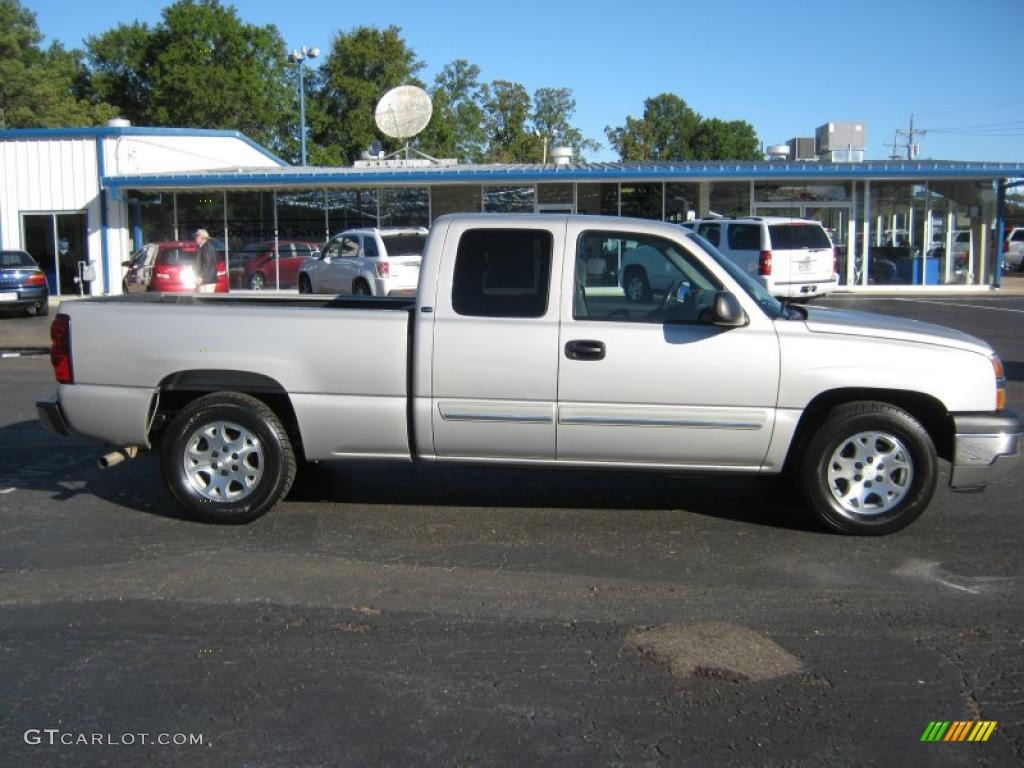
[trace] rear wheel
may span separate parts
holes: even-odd
[[[263,274],[258,272],[251,275],[248,282],[248,288],[252,290],[263,290],[266,286],[266,281]]]
[[[901,529],[917,518],[928,505],[936,486],[936,454],[933,442],[921,424],[906,411],[886,403],[865,401],[837,406],[807,443],[798,464],[798,481],[806,501],[824,525],[834,531],[847,534],[880,535]]]
[[[175,416],[164,435],[161,448],[161,468],[165,483],[178,504],[199,519],[216,523],[247,523],[264,514],[287,494],[295,478],[296,462],[294,451],[285,429],[273,411],[263,402],[249,395],[231,392],[220,392],[204,396],[190,403]]]
[[[368,296],[372,295],[369,285],[364,280],[357,280],[353,286],[353,294],[359,296]]]

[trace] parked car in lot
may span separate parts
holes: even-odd
[[[147,291],[152,277],[152,269],[159,251],[159,243],[149,243],[144,245],[135,252],[130,259],[121,263],[127,270],[122,282],[122,289],[124,294],[137,293],[143,293]]]
[[[123,288],[126,293],[159,292],[190,292],[196,290],[198,256],[196,243],[192,241],[166,241],[144,245],[131,260],[123,263],[129,269],[123,281]],[[228,278],[222,251],[218,251],[217,278],[215,293],[228,293]]]
[[[29,253],[21,250],[2,250],[0,254],[0,309],[22,309],[38,315],[48,315],[49,290],[45,275],[39,266]]]
[[[299,292],[377,296],[390,296],[415,295],[419,278],[420,264],[428,230],[423,228],[351,229],[332,237],[325,246],[321,256],[312,258],[301,266],[298,278]]]
[[[1003,261],[1003,265],[1004,271],[1019,271],[1024,270],[1024,227],[1012,227],[1007,229],[1004,242]]]
[[[277,241],[270,240],[246,245],[231,257],[231,287],[258,290],[278,287],[284,289],[296,287],[299,270],[308,259],[320,257],[320,244],[309,241],[281,240]]]
[[[835,290],[838,284],[837,255],[832,242],[821,223],[813,220],[779,217],[743,217],[696,220],[683,225],[703,236],[723,254],[777,297],[790,298],[806,298],[825,295]]]

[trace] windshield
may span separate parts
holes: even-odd
[[[687,236],[699,245],[737,282],[750,297],[754,299],[765,313],[774,319],[786,316],[782,303],[778,300],[765,288],[722,254],[704,237],[690,230],[684,230]]]
[[[388,256],[398,256],[421,255],[425,244],[426,236],[417,234],[403,234],[401,235],[386,235],[382,236]]]

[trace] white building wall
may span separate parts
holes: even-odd
[[[83,139],[37,140],[8,140],[0,142],[0,165],[3,169],[0,179],[0,245],[5,248],[23,249],[21,218],[24,213],[73,212],[89,211],[90,252],[93,231],[99,229],[97,157],[94,138]]]
[[[103,266],[104,238],[100,177],[105,176],[277,167],[281,164],[258,147],[236,135],[216,135],[190,131],[128,128],[124,129],[97,129],[95,134],[62,135],[58,128],[50,138],[45,131],[31,131],[23,138],[10,131],[0,142],[0,248],[23,249],[22,214],[87,213],[88,260],[95,264],[97,280],[92,287],[93,294],[121,292],[122,264],[132,253],[130,213],[126,204],[106,193],[106,270]],[[102,149],[102,166],[96,149],[99,141]]]

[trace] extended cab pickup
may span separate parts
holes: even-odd
[[[986,343],[956,331],[908,320],[780,303],[697,234],[669,224],[620,218],[480,214],[444,216],[435,221],[425,248],[416,299],[195,296],[116,297],[66,303],[52,326],[52,357],[59,390],[38,404],[41,421],[56,431],[86,435],[135,450],[159,449],[164,480],[177,501],[201,519],[245,523],[266,512],[289,492],[299,460],[368,459],[496,463],[505,465],[771,474],[790,471],[804,499],[826,526],[838,532],[880,534],[904,527],[926,508],[938,480],[937,456],[951,462],[950,486],[977,490],[1015,466],[1021,451],[1022,421],[1004,408],[1005,383],[1001,362]],[[640,302],[626,299],[616,272],[638,247],[659,252],[673,278]]]

